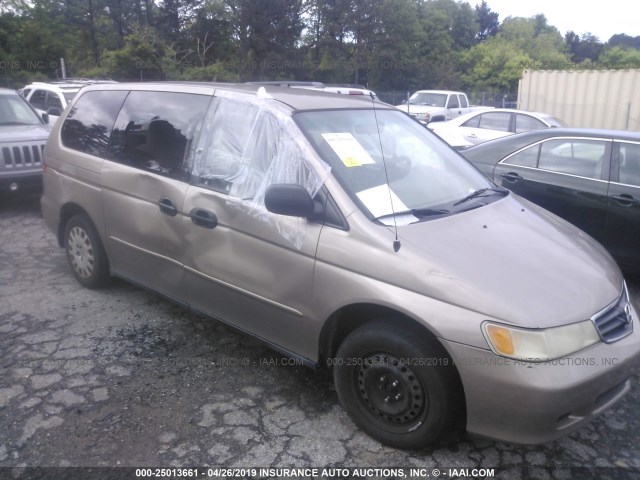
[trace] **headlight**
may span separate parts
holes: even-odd
[[[592,321],[588,320],[577,323],[559,327],[535,330],[518,328],[490,322],[483,323],[482,328],[486,339],[494,353],[498,355],[510,358],[535,362],[539,362],[551,360],[571,354],[599,342],[600,338]]]
[[[420,113],[416,114],[416,118],[420,120],[428,123],[430,119],[430,114],[427,112],[423,113]]]

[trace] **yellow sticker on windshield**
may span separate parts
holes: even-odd
[[[346,167],[357,167],[366,164],[374,164],[375,162],[369,154],[352,134],[348,133],[328,133],[322,134],[323,137],[331,147]]]
[[[345,166],[349,167],[362,166],[362,162],[361,164],[356,157],[345,157],[340,159],[342,160],[342,161]]]

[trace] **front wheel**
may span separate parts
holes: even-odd
[[[94,289],[105,285],[110,277],[107,257],[99,236],[89,218],[83,214],[78,214],[70,218],[65,227],[64,242],[67,258],[76,279],[85,287]]]
[[[455,425],[456,420],[463,412],[463,395],[458,376],[452,361],[442,346],[434,339],[414,328],[397,325],[391,319],[367,324],[353,331],[340,345],[334,363],[334,379],[340,402],[361,429],[382,443],[401,449],[421,449],[433,443]]]

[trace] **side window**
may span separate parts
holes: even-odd
[[[464,127],[479,128],[479,124],[481,116],[482,115],[476,115],[476,116],[470,119],[461,125],[462,126]]]
[[[579,139],[553,139],[542,143],[539,162],[539,168],[552,171],[597,179],[601,178],[602,170],[605,157],[607,142],[599,140]]]
[[[317,177],[310,168],[306,160],[312,153],[304,152],[289,114],[277,113],[276,107],[266,108],[251,98],[242,98],[218,97],[215,113],[207,117],[191,169],[192,183],[212,189],[246,201],[257,207],[262,207],[265,190],[268,186],[275,183],[295,183],[307,186],[310,192],[317,190]]]
[[[105,157],[109,139],[109,135],[120,107],[128,91],[91,91],[82,95],[74,105],[65,120],[61,130],[62,144],[69,148],[97,156]]]
[[[520,114],[516,114],[515,133],[518,133],[530,131],[543,129],[548,127],[544,123],[534,117],[527,115]]]
[[[480,121],[479,128],[495,130],[503,131],[508,132],[510,119],[511,114],[506,112],[492,112],[490,113],[486,113],[481,115]]]
[[[45,109],[46,91],[44,90],[35,90],[29,100],[30,103],[36,108],[43,110]]]
[[[25,98],[27,98],[29,93],[32,90],[29,88],[30,89],[26,88],[19,93]]]
[[[53,92],[49,92],[47,97],[46,106],[45,110],[48,110],[50,108],[56,108],[60,109],[61,112],[64,108],[58,94]]]
[[[258,126],[256,121],[259,111],[257,105],[247,102],[226,98],[215,98],[215,113],[206,126],[208,132],[202,136],[206,146],[197,150],[201,153],[192,166],[192,178],[196,184],[224,193],[229,194],[236,181],[243,163],[248,161],[246,150],[251,140],[252,131]]]
[[[540,143],[529,147],[509,157],[503,161],[504,164],[508,164],[512,165],[529,167],[534,168],[537,166],[540,149]]]
[[[619,143],[619,182],[628,185],[640,186],[640,144],[624,143]]]
[[[133,91],[127,97],[117,118],[111,136],[111,144],[108,158],[117,162],[169,176],[182,176],[184,159],[199,131],[205,113],[212,97],[194,94],[167,92]]]
[[[448,101],[447,106],[447,108],[459,108],[459,105],[458,96],[454,94],[451,94]]]
[[[459,95],[460,101],[460,105],[462,108],[466,108],[468,107],[468,103],[467,99],[465,95]]]

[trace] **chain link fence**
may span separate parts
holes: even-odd
[[[517,108],[517,92],[500,93],[490,92],[469,92],[467,94],[471,105],[478,106],[483,106],[501,108]],[[412,92],[402,91],[376,91],[377,96],[382,101],[394,105],[398,105],[405,101]]]

